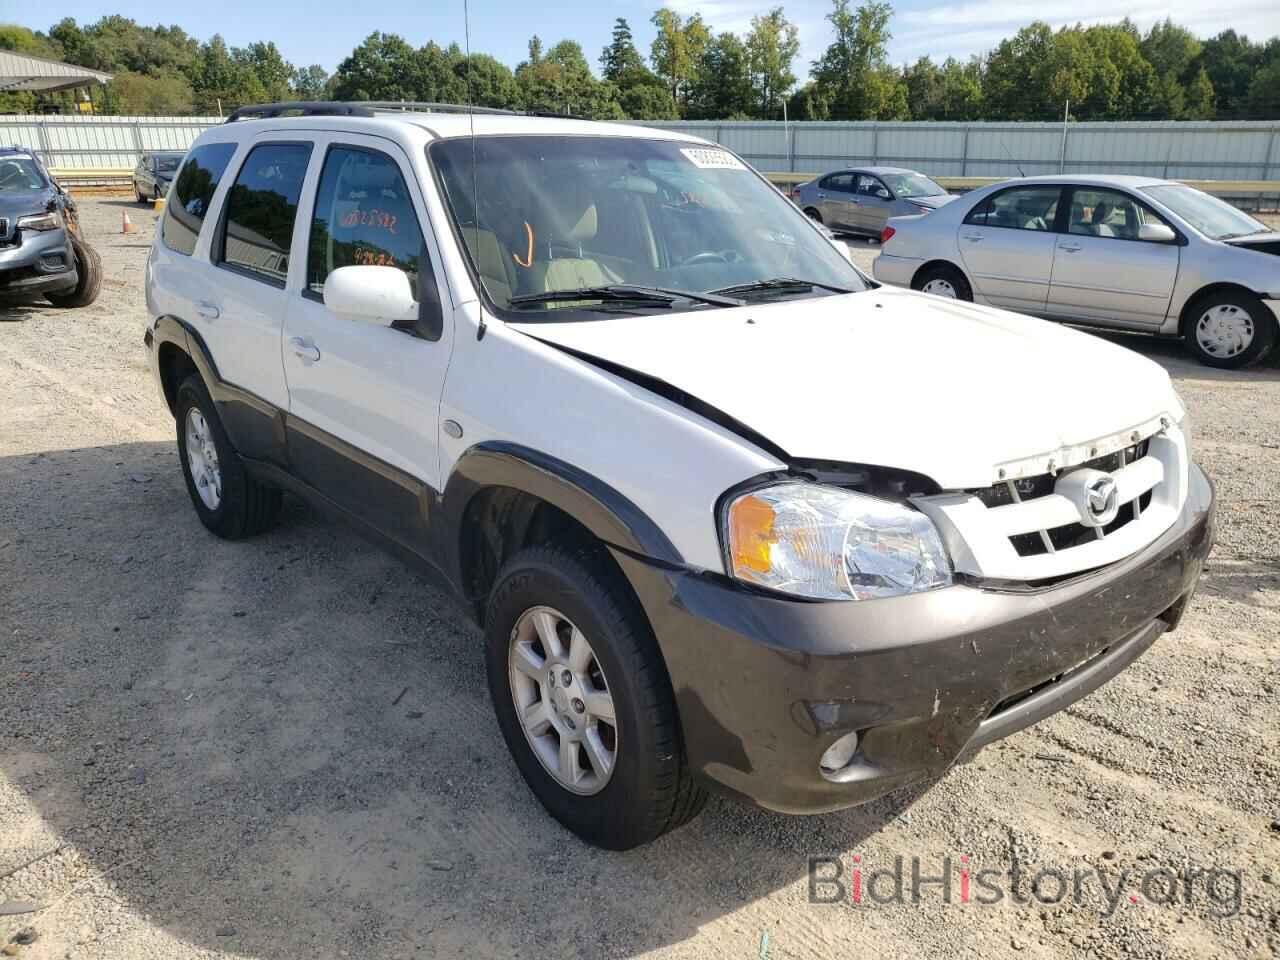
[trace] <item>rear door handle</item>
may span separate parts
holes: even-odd
[[[971,243],[976,243],[980,242],[984,239],[983,235],[975,234],[963,235],[963,239]]]
[[[1077,243],[1059,243],[1057,248],[1065,252],[1072,253],[1080,251],[1083,247]]]
[[[199,316],[209,319],[217,319],[220,315],[220,310],[217,305],[209,301],[198,301],[196,304],[196,310]]]
[[[321,354],[318,348],[312,343],[304,338],[294,337],[289,341],[294,353],[306,363],[313,363],[318,362],[321,358]]]

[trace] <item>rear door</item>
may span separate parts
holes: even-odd
[[[856,187],[856,203],[854,215],[858,229],[871,234],[880,235],[890,214],[893,203],[893,195],[882,181],[873,175],[864,173],[857,176]]]
[[[1029,313],[1044,313],[1053,267],[1056,240],[1055,225],[1063,194],[1062,186],[1037,184],[1012,187],[989,195],[972,209],[958,229],[958,244],[965,267],[971,277],[975,292],[994,305]]]
[[[1140,235],[1143,225],[1157,224],[1173,228],[1149,207],[1124,191],[1077,186],[1071,190],[1066,232],[1057,238],[1047,311],[1053,317],[1082,319],[1126,326],[1155,327],[1164,323],[1178,271],[1181,247],[1175,242],[1143,240]]]
[[[820,181],[818,191],[819,211],[825,224],[838,227],[853,228],[854,187],[854,174],[847,172],[830,174]]]
[[[438,340],[428,340],[418,325],[382,326],[335,315],[324,303],[325,280],[334,269],[356,265],[392,266],[407,272],[420,303],[429,284],[437,304],[452,302],[435,266],[440,262],[419,185],[408,158],[396,143],[377,137],[333,133],[319,146],[316,169],[306,188],[305,227],[299,233],[299,283],[287,292],[284,362],[289,392],[288,443],[292,466],[300,478],[349,511],[407,546],[421,546],[430,488],[439,489],[439,404],[453,341],[452,323],[447,321]]]

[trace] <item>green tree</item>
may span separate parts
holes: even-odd
[[[1252,118],[1268,118],[1280,116],[1280,55],[1258,70],[1250,86],[1247,101],[1248,112]]]
[[[635,45],[632,32],[627,19],[619,17],[615,21],[611,43],[603,50],[600,60],[602,79],[618,84],[624,76],[633,75],[640,71],[647,72],[644,61]]]
[[[175,74],[156,76],[124,71],[114,75],[105,98],[105,105],[111,113],[130,115],[186,115],[193,111],[193,91],[185,77]]]
[[[325,98],[330,77],[320,64],[313,64],[307,67],[295,70],[291,82],[293,96],[300,100],[321,100]]]
[[[906,88],[911,120],[936,120],[945,118],[943,69],[933,63],[927,55],[920,58],[913,64],[905,68],[903,77]]]
[[[333,95],[340,100],[408,100],[417,98],[413,80],[417,71],[415,50],[399,35],[373,32],[339,64],[333,79]]]
[[[268,99],[276,102],[289,99],[291,84],[296,69],[284,59],[273,41],[251,43],[247,48],[232,50],[232,57],[237,63],[252,72],[261,84]]]
[[[937,119],[952,121],[977,120],[983,116],[982,86],[983,66],[981,60],[975,56],[966,63],[961,63],[954,58],[948,57],[941,67],[942,82],[941,114]]]
[[[787,20],[781,7],[776,7],[764,16],[753,17],[751,30],[746,41],[750,74],[759,114],[762,118],[773,118],[781,109],[781,104],[797,81],[791,67],[799,50],[798,29]]]
[[[667,84],[673,104],[679,108],[684,104],[688,88],[692,82],[695,68],[711,38],[710,32],[699,13],[686,20],[668,7],[656,11],[651,21],[657,30],[651,49],[651,60],[654,72]]]
[[[1212,119],[1215,114],[1215,97],[1213,85],[1205,68],[1201,65],[1195,72],[1186,87],[1182,117],[1189,120]],[[1276,116],[1278,111],[1273,111],[1271,116]]]
[[[1200,57],[1195,67],[1203,67],[1212,85],[1215,97],[1217,119],[1239,119],[1247,115],[1250,88],[1259,67],[1261,48],[1233,30],[1229,29],[1203,42]]]
[[[750,116],[756,104],[747,45],[731,31],[716,35],[705,49],[696,66],[689,96],[689,116],[702,119],[725,119],[736,116]]]
[[[850,8],[850,0],[834,0],[833,11],[827,16],[836,37],[820,59],[813,64],[814,81],[832,119],[887,119],[905,117],[909,111],[906,89],[900,73],[889,65],[886,50],[891,35],[887,27],[893,10],[889,3],[867,0],[855,10]]]
[[[530,42],[530,59],[516,68],[515,77],[525,109],[539,112],[575,114],[595,119],[624,119],[623,111],[618,99],[618,90],[612,83],[597,81],[592,74],[579,44],[567,40],[561,41],[543,53],[537,37]]]
[[[513,73],[508,67],[489,55],[476,53],[468,57],[460,57],[454,67],[455,78],[464,95],[469,82],[471,102],[478,106],[512,109],[520,107],[520,90]]]
[[[193,98],[195,110],[207,114],[225,112],[238,106],[270,101],[266,89],[246,60],[229,49],[220,35],[215,34],[202,48]]]

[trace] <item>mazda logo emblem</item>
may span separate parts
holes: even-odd
[[[1118,500],[1119,492],[1115,479],[1110,476],[1102,476],[1091,480],[1085,489],[1085,505],[1091,520],[1098,526],[1105,526],[1113,520],[1118,512]]]

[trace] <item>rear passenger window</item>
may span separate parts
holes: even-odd
[[[288,274],[289,256],[299,199],[312,148],[310,144],[285,143],[257,145],[247,156],[229,192],[225,206],[224,225],[218,260],[276,285],[283,286]]]
[[[322,295],[327,275],[337,268],[354,265],[393,266],[407,273],[416,299],[418,271],[424,243],[409,190],[395,161],[380,152],[350,147],[332,147],[326,157],[319,184],[310,233],[306,290],[313,295]]]
[[[212,143],[197,148],[191,152],[174,182],[166,208],[162,229],[162,237],[166,246],[175,251],[189,256],[193,253],[202,224],[221,177],[237,146],[232,143]]]
[[[1045,187],[1030,187],[1009,189],[993,195],[969,213],[964,222],[968,224],[1036,231],[1053,231],[1062,188],[1055,186]]]

